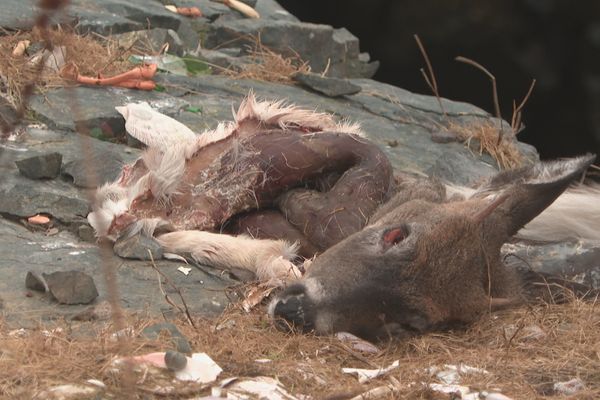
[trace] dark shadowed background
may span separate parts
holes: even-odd
[[[521,140],[535,145],[543,158],[563,157],[588,152],[600,153],[600,0],[502,0],[490,1],[468,0],[430,0],[412,1],[390,0],[358,0],[332,1],[280,0],[281,4],[303,21],[329,24],[335,27],[345,27],[360,39],[361,51],[369,52],[372,60],[379,60],[382,64],[374,78],[419,93],[431,93],[418,70],[425,65],[412,35],[417,33],[425,45],[435,71],[441,96],[472,103],[493,113],[491,83],[484,74],[470,66],[454,61],[455,56],[460,55],[474,59],[489,69],[497,78],[502,116],[510,121],[513,99],[520,101],[526,93],[532,78],[537,79],[536,88],[524,111],[525,130],[518,135]]]

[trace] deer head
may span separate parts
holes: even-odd
[[[376,213],[365,228],[333,246],[317,257],[303,278],[288,287],[272,301],[268,310],[280,326],[294,326],[303,331],[314,330],[318,335],[346,331],[368,338],[374,338],[423,332],[440,328],[449,324],[471,322],[485,311],[521,302],[521,285],[515,273],[503,265],[499,249],[509,238],[551,204],[596,158],[590,155],[569,160],[544,163],[514,171],[501,173],[492,179],[487,186],[468,199],[457,201],[446,201],[444,194],[438,190],[414,190],[415,185],[408,185],[406,191],[402,190]]]

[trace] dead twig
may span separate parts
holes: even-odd
[[[495,115],[500,121],[500,127],[498,135],[498,144],[502,141],[503,135],[502,122],[502,118],[499,103],[496,79],[494,75],[482,65],[471,59],[462,56],[458,56],[454,59],[457,61],[468,64],[480,70],[486,74],[490,79],[492,83],[493,99]]]
[[[522,115],[522,110],[531,95],[536,83],[536,79],[533,79],[528,91],[523,99],[517,107],[515,101],[513,101],[513,112],[511,120],[511,128],[515,136],[522,130],[522,125],[521,121]]]
[[[156,271],[158,279],[159,289],[163,295],[167,303],[175,308],[184,315],[185,315],[188,322],[193,328],[197,328],[191,316],[189,309],[182,293],[180,289],[161,271],[160,271],[156,265],[150,250],[148,250],[149,255],[151,260],[151,267]],[[164,290],[162,284],[161,277],[164,279],[165,283],[169,285],[178,295],[183,305],[183,308],[174,302]]]
[[[418,35],[414,33],[414,37],[425,61],[429,73],[429,77],[423,68],[419,69],[424,79],[436,97],[443,114],[447,117],[447,114],[443,106],[439,92],[436,78],[434,73],[433,68],[427,53]]]

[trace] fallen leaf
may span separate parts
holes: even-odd
[[[262,302],[262,300],[269,296],[274,289],[274,287],[269,287],[265,288],[261,286],[255,286],[250,289],[246,294],[245,298],[242,303],[242,307],[245,312],[251,312],[249,311]]]
[[[191,272],[192,268],[190,268],[181,266],[177,268],[177,270],[187,276]]]
[[[32,216],[27,219],[30,224],[34,224],[41,225],[46,224],[50,222],[50,218],[47,218],[49,217],[43,215],[37,214],[38,215]]]

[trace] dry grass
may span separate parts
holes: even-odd
[[[0,72],[4,85],[0,85],[0,89],[16,107],[22,100],[22,92],[25,86],[35,81],[37,88],[42,90],[48,88],[64,86],[67,82],[60,77],[58,73],[49,69],[44,70],[40,79],[35,80],[38,76],[37,69],[37,63],[29,61],[33,55],[20,57],[12,55],[13,50],[19,41],[30,40],[32,45],[43,51],[44,40],[50,40],[55,48],[63,45],[65,49],[65,61],[74,63],[82,75],[93,76],[100,74],[109,76],[127,71],[134,66],[127,60],[134,50],[119,48],[115,40],[96,38],[91,35],[80,36],[70,31],[59,29],[48,31],[48,37],[42,37],[39,29],[35,28],[31,31],[17,33],[0,36]]]
[[[249,79],[286,84],[292,84],[294,75],[298,73],[306,73],[310,72],[310,67],[307,62],[302,60],[299,55],[289,56],[285,56],[274,51],[263,45],[259,37],[251,37],[252,44],[249,53],[249,60],[239,68],[230,68],[221,73],[236,79]]]
[[[467,124],[450,123],[448,129],[451,132],[455,134],[458,138],[466,143],[468,147],[473,149],[474,145],[476,151],[480,154],[487,153],[495,159],[500,169],[512,169],[522,166],[524,159],[516,144],[516,141],[508,139],[505,134],[503,141],[498,139],[502,137],[500,125],[496,122],[488,120],[482,120],[480,121]],[[511,129],[505,126],[504,131]]]
[[[579,377],[586,385],[586,390],[577,394],[577,399],[592,399],[600,397],[600,313],[596,304],[577,301],[566,305],[545,305],[487,316],[464,332],[431,334],[399,342],[383,343],[384,350],[378,355],[360,355],[333,338],[285,334],[276,330],[260,310],[247,315],[233,306],[217,320],[197,319],[196,330],[182,320],[175,322],[190,341],[194,351],[208,353],[224,370],[220,378],[235,376],[276,376],[291,393],[311,395],[315,398],[346,398],[395,380],[398,388],[397,398],[452,398],[434,396],[424,385],[438,381],[426,371],[427,367],[462,363],[487,370],[489,374],[464,375],[460,383],[479,390],[497,390],[516,399],[535,399],[551,392],[552,383]],[[64,383],[81,383],[90,378],[100,379],[108,386],[108,393],[119,397],[128,387],[122,376],[110,372],[110,360],[120,352],[117,343],[110,340],[110,325],[96,328],[98,333],[92,334],[91,325],[66,323],[59,324],[64,331],[49,336],[40,330],[23,338],[9,337],[5,327],[0,334],[0,394],[4,398],[25,398],[42,389]],[[385,377],[363,385],[357,383],[356,377],[341,373],[341,367],[370,368],[374,365],[385,366],[398,358],[401,366]],[[167,340],[151,341],[135,337],[128,342],[129,355],[168,349]],[[141,382],[140,376],[128,398],[149,398],[147,391],[158,381],[149,376]],[[130,317],[128,322],[137,333],[151,322],[147,319]],[[527,331],[530,326],[538,326],[545,335],[536,339],[528,338]],[[181,389],[202,394],[210,392],[187,386]],[[254,360],[267,358],[273,361],[269,363],[258,363]],[[88,329],[88,334],[76,333],[83,330]]]

